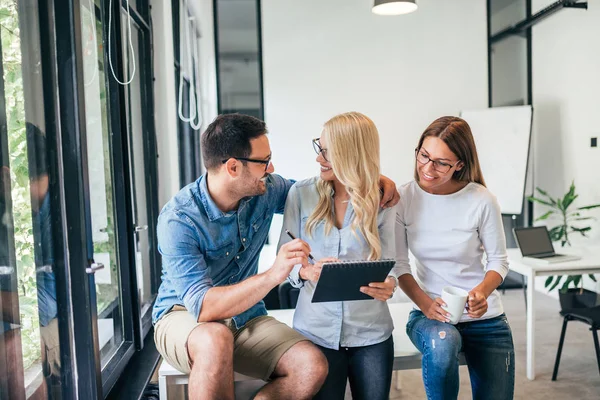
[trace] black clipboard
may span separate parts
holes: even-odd
[[[347,261],[335,263],[328,263],[324,264],[312,298],[313,303],[322,302],[364,300],[373,300],[372,297],[360,292],[360,286],[366,286],[372,282],[383,282],[395,264],[395,260],[378,260],[374,261]]]

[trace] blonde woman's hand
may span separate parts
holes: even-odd
[[[390,276],[388,276],[384,282],[373,282],[366,286],[361,286],[360,291],[372,297],[377,300],[384,301],[384,302],[391,298],[393,295],[397,280]]]
[[[338,262],[341,261],[333,257],[329,257],[321,259],[314,264],[309,264],[304,266],[299,270],[299,274],[301,279],[310,281],[317,282],[320,276],[323,264],[328,263]]]

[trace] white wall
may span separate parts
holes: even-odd
[[[534,131],[533,146],[534,184],[546,190],[555,197],[563,194],[567,191],[571,181],[575,181],[579,197],[575,203],[576,207],[600,203],[600,148],[590,148],[590,137],[600,137],[600,127],[596,121],[600,105],[600,3],[589,1],[588,10],[564,9],[534,27],[532,32],[533,44],[532,53],[533,81]],[[600,246],[600,223],[596,221],[581,221],[582,226],[589,223],[592,227],[589,240],[578,235],[572,237],[574,245],[592,244]],[[533,13],[550,4],[550,0],[533,0]],[[600,291],[600,285],[586,278],[584,287]],[[546,211],[545,207],[536,205],[534,218]],[[600,210],[594,210],[588,214],[600,219]],[[540,278],[536,285],[542,289],[544,279]],[[553,220],[546,222],[550,227],[559,221]]]
[[[337,113],[353,110],[363,112],[374,120],[380,131],[383,172],[400,184],[412,178],[414,150],[421,132],[436,118],[443,115],[458,115],[461,109],[487,108],[487,51],[485,2],[478,0],[421,0],[417,12],[402,16],[384,17],[371,14],[372,2],[365,0],[262,0],[265,119],[269,128],[276,171],[287,177],[304,178],[317,174],[317,166],[310,139],[320,135],[322,124]]]
[[[152,2],[154,66],[155,80],[154,84],[155,106],[154,114],[156,127],[158,154],[159,207],[163,206],[179,189],[179,153],[177,133],[178,116],[176,106],[176,97],[173,38],[171,1],[156,0]],[[199,23],[198,29],[200,34],[199,51],[201,77],[202,109],[203,121],[201,132],[217,116],[216,71],[214,53],[213,11],[211,0],[200,0],[189,3],[193,14]]]
[[[581,206],[600,202],[600,148],[590,148],[590,137],[600,137],[600,126],[597,122],[597,116],[600,109],[600,3],[588,2],[589,10],[564,9],[532,28],[533,46],[532,50],[534,125],[534,183],[555,196],[564,195],[573,179],[579,194],[576,205]],[[592,221],[591,242],[600,244],[600,222]],[[532,5],[534,13],[552,2],[548,0],[534,0]],[[536,217],[545,210],[536,206]],[[600,209],[589,214],[600,218]],[[582,221],[583,225],[591,221]]]

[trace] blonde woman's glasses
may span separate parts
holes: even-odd
[[[318,156],[320,153],[325,160],[326,161],[328,161],[327,156],[326,158],[327,150],[327,149],[322,148],[320,144],[320,139],[318,138],[316,138],[312,140],[313,148]]]

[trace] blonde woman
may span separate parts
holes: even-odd
[[[301,288],[294,319],[294,328],[320,347],[329,362],[329,374],[316,399],[343,399],[348,378],[354,399],[385,399],[389,397],[393,359],[392,321],[386,302],[392,295],[397,285],[397,276],[393,270],[384,282],[375,282],[363,290],[375,300],[339,302],[310,303],[323,262],[333,260],[383,259],[395,257],[394,231],[395,221],[395,209],[381,209],[379,187],[380,165],[378,132],[373,122],[363,114],[352,112],[338,115],[326,122],[320,138],[313,140],[321,175],[296,183],[290,190],[286,203],[283,226],[279,247],[289,240],[286,229],[309,244],[314,257],[320,261],[307,267],[296,266],[288,278],[293,286]]]

